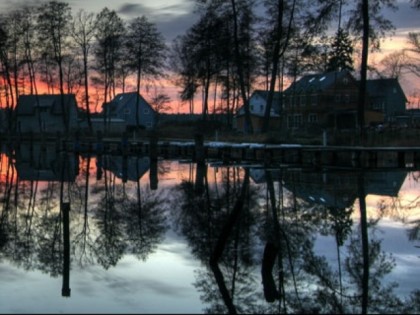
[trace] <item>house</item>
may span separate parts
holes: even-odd
[[[264,118],[268,96],[269,91],[259,90],[255,90],[249,99],[249,105],[251,120],[254,132],[261,132],[264,122]],[[280,92],[274,92],[270,115],[270,124],[269,129],[278,129],[280,126],[280,117],[281,105]],[[236,128],[239,130],[245,130],[245,110],[243,106],[237,111],[236,117]]]
[[[124,121],[127,130],[132,130],[137,128],[152,129],[155,127],[156,121],[156,113],[149,103],[139,94],[136,92],[132,92],[128,93],[120,93],[110,102],[103,105],[103,113],[107,120],[111,120],[118,121],[116,120]],[[139,107],[137,108],[137,102]]]
[[[296,129],[309,126],[317,126],[322,128],[341,129],[351,129],[357,127],[358,121],[359,83],[348,70],[343,70],[317,74],[313,74],[304,76],[299,80],[293,83],[284,91],[283,110],[283,114],[285,115],[288,129]],[[368,101],[366,101],[365,112],[365,121],[366,125],[373,123],[379,123],[383,121],[383,113],[368,106]]]
[[[291,129],[300,128],[304,125],[317,125],[323,128],[344,129],[351,129],[357,127],[358,118],[359,88],[360,82],[355,79],[348,70],[336,71],[320,74],[307,75],[295,82],[284,92],[283,113],[287,118],[287,127]],[[399,115],[404,115],[407,101],[404,93],[397,79],[378,79],[376,80],[367,80],[367,94],[364,113],[365,126],[395,121]]]
[[[17,132],[22,133],[53,133],[62,132],[62,133],[75,131],[78,127],[77,122],[77,102],[74,94],[45,94],[43,95],[23,95],[19,96],[16,108],[16,124]]]
[[[373,109],[378,110],[384,113],[384,123],[396,123],[398,118],[401,117],[406,116],[406,106],[408,101],[401,87],[397,78],[389,78],[387,79],[381,79],[367,80],[367,92],[369,96],[370,106]]]

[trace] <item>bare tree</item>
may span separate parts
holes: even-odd
[[[153,23],[149,22],[145,15],[131,20],[128,26],[126,42],[128,55],[126,60],[132,60],[131,64],[129,64],[130,68],[134,70],[136,75],[136,89],[137,93],[136,104],[136,123],[138,127],[140,124],[140,115],[139,111],[140,97],[141,80],[143,76],[150,78],[158,78],[163,76],[163,70],[165,63],[165,45],[163,37]]]
[[[74,18],[71,29],[71,34],[74,41],[82,53],[83,63],[84,91],[84,97],[85,105],[87,116],[88,127],[90,132],[92,132],[91,114],[90,110],[89,89],[88,61],[90,51],[95,34],[96,28],[96,21],[93,13],[88,13],[84,10],[80,10]]]
[[[38,26],[38,34],[40,42],[46,45],[42,47],[49,53],[50,49],[53,51],[53,58],[58,67],[59,77],[59,86],[61,97],[61,106],[63,117],[63,122],[67,133],[69,129],[68,113],[64,103],[64,87],[63,58],[69,44],[68,37],[70,33],[71,9],[68,3],[55,1],[51,1],[39,7]]]
[[[118,16],[116,12],[105,7],[96,17],[96,30],[95,34],[96,40],[96,44],[94,53],[96,58],[96,69],[100,75],[104,85],[104,104],[113,96],[115,96],[115,79],[117,64],[121,61],[122,55],[122,49],[123,37],[126,31],[122,19]]]

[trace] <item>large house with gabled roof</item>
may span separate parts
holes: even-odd
[[[347,70],[307,75],[292,83],[283,93],[275,92],[270,121],[271,128],[302,129],[314,127],[325,129],[353,129],[358,127],[359,81]],[[402,117],[406,117],[406,106],[407,100],[397,78],[381,79],[367,80],[367,92],[364,109],[365,126],[397,122]],[[267,100],[268,91],[255,91],[249,99],[251,118],[255,132],[261,131],[264,122],[265,104]],[[237,113],[237,128],[245,131],[245,112],[242,106]]]
[[[299,80],[293,83],[284,91],[283,105],[283,111],[288,129],[298,129],[304,126],[321,126],[322,128],[343,129],[349,129],[357,127],[358,118],[359,87],[359,83],[348,70],[343,70],[317,74],[313,74],[304,76]],[[366,100],[365,111],[365,120],[366,124],[375,123],[379,123],[383,121],[383,113],[368,106],[369,102]]]

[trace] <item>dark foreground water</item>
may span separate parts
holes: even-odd
[[[284,167],[268,169],[255,165],[225,166],[215,161],[200,165],[185,161],[151,160],[147,157],[87,156],[54,153],[52,149],[22,149],[2,154],[0,168],[0,313],[303,313],[420,313],[420,307],[420,171],[303,170]]]

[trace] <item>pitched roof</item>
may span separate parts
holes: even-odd
[[[255,94],[256,94],[260,96],[266,100],[268,99],[268,97],[269,91],[263,90],[256,90],[252,93]],[[274,91],[273,96],[273,102],[279,102],[281,94],[280,92],[276,91]]]
[[[321,91],[326,89],[332,86],[338,78],[339,79],[351,73],[347,70],[343,70],[341,71],[335,71],[318,74],[313,74],[304,76],[300,79],[289,86],[285,91],[285,93],[290,93],[295,91],[308,90]]]
[[[110,109],[110,114],[115,113],[126,107],[126,105],[136,101],[136,97],[138,94],[140,104],[147,105],[145,106],[151,107],[148,103],[141,95],[136,92],[130,92],[126,93],[121,93],[116,95],[112,101],[106,104]]]

